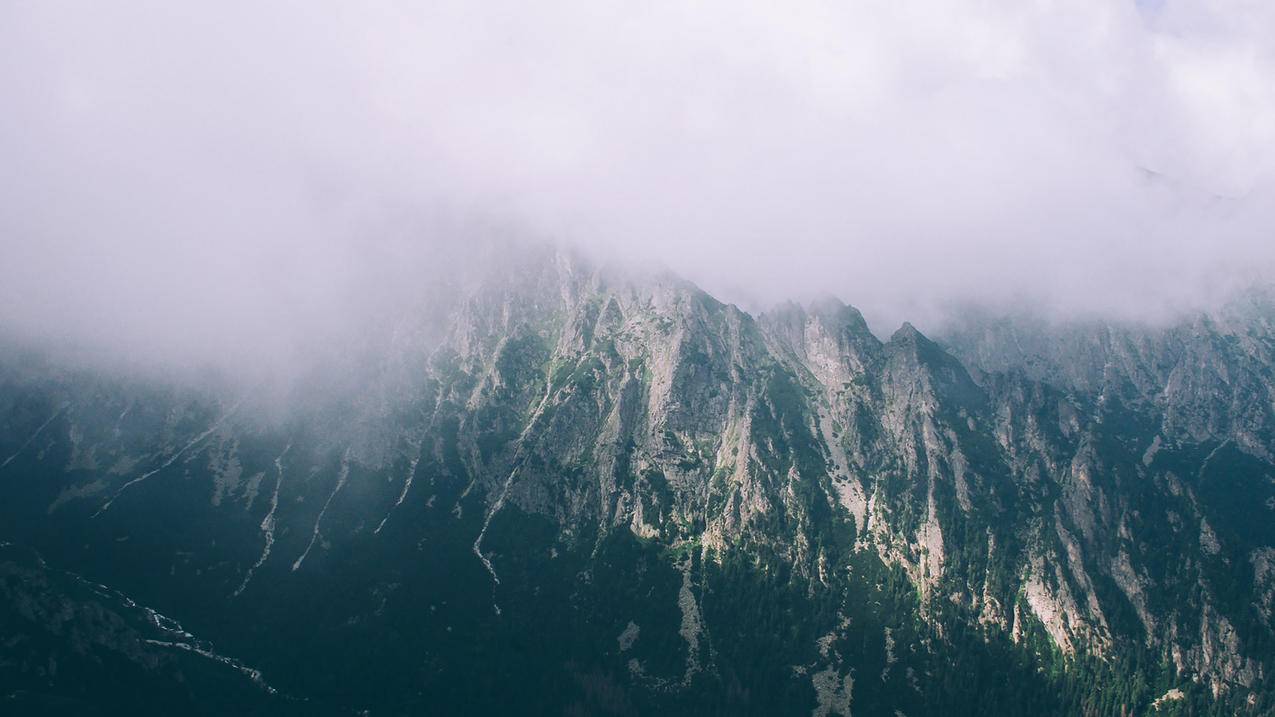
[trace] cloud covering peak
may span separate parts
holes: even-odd
[[[1275,263],[1275,8],[1245,1],[847,3],[605,2],[271,3],[225,2],[197,7],[127,0],[118,3],[16,2],[0,6],[0,157],[0,328],[121,345],[128,351],[283,352],[300,334],[359,318],[412,294],[414,270],[442,260],[438,247],[493,231],[564,240],[609,255],[664,263],[726,299],[761,305],[783,298],[835,293],[884,321],[936,316],[955,302],[1024,303],[1067,314],[1155,315],[1215,299],[1233,287],[1272,278]]]

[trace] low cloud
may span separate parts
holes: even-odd
[[[1251,2],[907,3],[472,3],[218,3],[200,7],[128,2],[12,2],[0,8],[0,329],[175,360],[290,361],[301,349],[394,306],[429,300],[419,280],[477,234],[549,237],[622,259],[662,262],[723,297],[753,307],[830,293],[862,307],[880,331],[905,318],[936,321],[958,303],[1033,306],[1055,314],[1154,317],[1217,300],[1232,289],[1275,275],[1275,12]]]

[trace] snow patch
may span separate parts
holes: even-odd
[[[291,570],[295,572],[301,567],[314,545],[320,534],[321,523],[325,514],[333,499],[343,488],[348,478],[349,470],[349,448],[347,448],[342,458],[341,466],[336,485],[326,500],[317,517],[313,529],[311,539],[301,556],[293,563]]]
[[[95,517],[108,510],[114,502],[129,488],[134,485],[142,482],[170,466],[190,449],[200,443],[217,430],[230,416],[236,412],[241,402],[236,403],[218,419],[205,431],[194,438],[171,456],[157,468],[127,482],[92,516]]]
[[[34,433],[11,455],[4,460],[0,465],[0,469],[5,468],[23,452],[70,404],[64,404],[36,429]]]
[[[262,552],[257,561],[248,570],[242,582],[234,592],[232,596],[237,596],[244,591],[256,570],[268,559],[274,542],[275,514],[278,506],[280,489],[283,476],[283,468],[282,461],[292,446],[290,442],[273,463],[276,469],[276,480],[268,513],[263,519],[260,525],[260,529],[264,537],[264,544]]]

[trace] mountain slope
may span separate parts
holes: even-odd
[[[1269,304],[1164,330],[1105,327],[1058,328],[978,321],[934,342],[909,325],[880,342],[855,310],[834,301],[752,316],[673,277],[619,275],[552,252],[529,248],[447,295],[440,325],[396,318],[391,338],[360,350],[336,390],[308,389],[287,410],[268,417],[253,392],[217,391],[72,368],[13,350],[0,383],[0,539],[35,548],[46,561],[172,616],[310,712],[391,714],[458,711],[884,714],[1270,712],[1275,638],[1275,444],[1272,316]],[[10,608],[31,629],[48,629],[48,619]],[[281,699],[244,677],[264,707]],[[4,648],[6,685],[30,679],[10,665]],[[101,705],[124,705],[122,695],[98,694]]]

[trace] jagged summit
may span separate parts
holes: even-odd
[[[1200,713],[1270,709],[1275,584],[1275,410],[1271,322],[1260,312],[1151,330],[987,322],[932,341],[907,322],[883,344],[856,310],[834,299],[783,305],[755,317],[675,277],[600,269],[578,258],[532,248],[452,281],[453,293],[430,341],[404,341],[357,377],[354,396],[273,424],[254,420],[240,399],[79,373],[36,371],[15,357],[0,376],[0,539],[36,548],[45,562],[12,565],[1,603],[32,649],[0,676],[18,686],[53,659],[74,666],[61,615],[76,614],[87,640],[133,684],[167,683],[154,651],[198,655],[181,695],[252,676],[317,711],[780,712],[919,714],[946,712],[1055,713],[1144,711],[1171,688]],[[103,626],[148,604],[191,630],[140,649]],[[110,593],[71,589],[68,574],[109,587]],[[51,676],[56,691],[79,694],[75,679]],[[24,605],[69,605],[34,615]],[[1003,675],[992,684],[965,677]]]
[[[890,343],[907,344],[920,344],[928,341],[925,336],[910,323],[905,321],[891,336]]]

